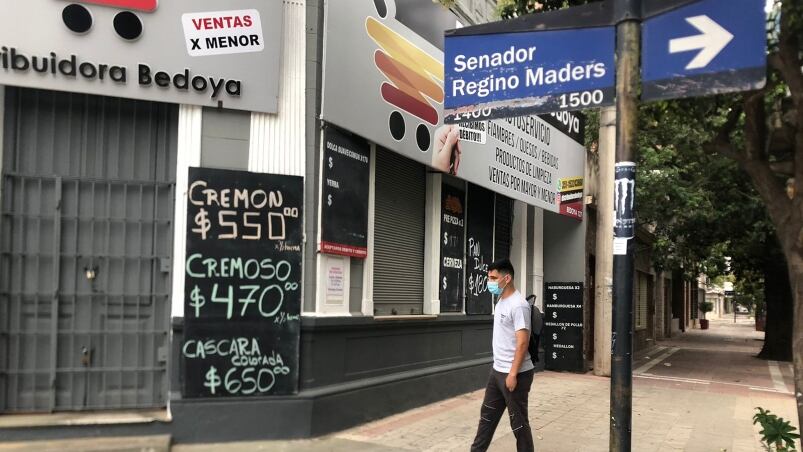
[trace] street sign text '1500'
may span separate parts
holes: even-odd
[[[615,96],[615,31],[613,26],[564,30],[447,36],[445,42],[445,123],[456,123],[466,120],[481,110],[483,117],[489,119],[613,105]]]

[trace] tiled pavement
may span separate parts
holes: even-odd
[[[752,320],[742,319],[734,325],[732,319],[713,321],[710,331],[691,330],[669,341],[662,342],[634,364],[633,419],[633,451],[748,452],[761,451],[757,427],[751,424],[754,407],[762,406],[788,419],[796,420],[790,363],[767,362],[753,357],[760,350],[762,334],[754,332]],[[316,439],[296,441],[274,441],[174,446],[172,450],[181,452],[244,451],[308,452],[341,451],[355,452],[440,451],[465,451],[469,449],[477,424],[483,391],[476,391]],[[609,379],[591,375],[545,372],[536,375],[530,398],[530,416],[537,450],[551,452],[576,451],[591,452],[608,450],[609,407]],[[515,451],[515,440],[504,418],[491,445],[490,451]],[[35,444],[0,443],[0,451],[43,450]],[[100,443],[100,448],[81,447],[71,444],[61,448],[54,442],[52,450],[105,450]]]
[[[761,345],[762,334],[754,332],[752,321],[741,319],[735,326],[731,320],[712,321],[710,331],[690,330],[676,339],[659,343],[655,349],[636,363],[633,397],[633,451],[748,452],[761,451],[757,427],[750,422],[756,406],[762,406],[788,419],[796,419],[792,390],[791,366],[787,363],[772,363],[754,358]],[[218,450],[242,451],[259,450],[296,451],[467,451],[476,429],[483,391],[476,391],[314,440],[173,447],[175,451],[196,452]],[[537,451],[608,451],[609,379],[591,375],[545,372],[536,375],[530,401],[531,422]],[[515,438],[502,419],[490,451],[515,450]]]

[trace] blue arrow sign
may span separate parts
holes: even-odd
[[[609,26],[568,30],[445,36],[445,101],[444,106],[445,122],[454,123],[479,117],[489,119],[613,105],[615,93],[615,29]]]
[[[766,78],[766,33],[765,0],[702,0],[648,19],[643,23],[642,70],[642,101],[705,95],[763,88]]]

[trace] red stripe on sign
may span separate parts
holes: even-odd
[[[80,3],[84,3],[101,5],[124,9],[148,12],[152,12],[156,10],[158,5],[158,0],[71,0]]]
[[[438,119],[438,114],[436,110],[429,105],[418,100],[386,82],[381,85],[381,92],[383,99],[389,103],[433,125],[437,125]]]
[[[363,258],[367,257],[367,247],[358,247],[322,241],[320,244],[320,251],[327,254],[332,254],[359,258]]]

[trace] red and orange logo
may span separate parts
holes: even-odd
[[[440,120],[438,111],[432,103],[443,104],[444,92],[442,87],[444,72],[442,63],[378,20],[369,16],[366,20],[366,29],[368,34],[380,48],[374,52],[374,61],[378,69],[387,78],[380,88],[381,95],[385,102],[433,126],[437,126]],[[404,120],[400,113],[392,112],[389,125],[394,139],[401,140],[405,134]],[[420,123],[416,135],[418,146],[423,151],[429,150],[430,140],[429,130],[426,125]]]
[[[158,0],[80,0],[79,3],[95,4],[131,10],[147,12],[152,12],[158,7]]]
[[[77,0],[63,8],[62,18],[66,27],[75,33],[82,34],[88,33],[92,28],[94,20],[91,12],[88,7],[81,4],[97,5],[116,8],[124,10],[115,15],[113,25],[116,32],[121,38],[130,41],[138,39],[143,34],[143,25],[139,17],[133,11],[145,12],[149,13],[155,11],[158,5],[158,0]]]

